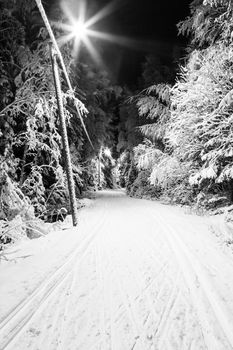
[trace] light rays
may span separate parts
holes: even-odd
[[[111,41],[115,41],[111,34],[99,32],[93,28],[93,26],[114,12],[119,5],[120,0],[114,0],[105,6],[95,14],[87,20],[87,5],[86,0],[80,0],[76,2],[73,1],[61,0],[61,8],[68,22],[69,23],[53,23],[56,27],[62,30],[65,34],[58,39],[58,43],[60,47],[73,40],[73,56],[77,58],[80,52],[81,44],[84,43],[92,58],[96,63],[101,64],[101,58],[93,44],[89,38],[90,37]]]
[[[63,12],[65,16],[69,23],[55,23],[56,26],[61,29],[68,34],[62,36],[58,40],[59,45],[62,46],[69,42],[73,40],[73,56],[78,56],[80,50],[81,42],[84,41],[87,36],[87,26],[85,22],[86,18],[86,0],[81,0],[77,3],[75,7],[75,11],[72,10],[72,3],[64,0],[62,0],[60,4]],[[78,16],[75,16],[76,11],[78,14]]]
[[[101,33],[99,33],[93,29],[93,25],[97,23],[109,15],[113,12],[116,6],[117,1],[115,0],[111,2],[95,14],[89,19],[86,18],[87,11],[86,6],[86,0],[81,0],[75,3],[71,1],[61,0],[61,8],[68,22],[69,23],[62,23],[54,22],[53,24],[58,28],[62,30],[65,34],[58,39],[58,43],[60,47],[73,40],[73,56],[77,58],[80,52],[81,45],[83,42],[92,57],[92,58],[96,63],[101,64],[101,60],[100,56],[89,38],[91,36],[104,39],[104,34],[102,38]],[[96,35],[92,34],[96,33]]]
[[[90,27],[94,25],[95,24],[108,16],[115,11],[115,10],[119,5],[119,0],[116,0],[112,1],[99,11],[89,19],[86,22],[87,26]]]
[[[89,29],[86,31],[88,32],[88,36],[103,40],[108,41],[112,43],[115,43],[119,45],[129,47],[136,48],[139,42],[139,41],[125,36],[117,35],[116,35],[109,33],[104,32],[96,31]]]
[[[87,49],[95,63],[99,65],[103,65],[103,63],[101,57],[95,47],[92,43],[89,37],[87,36],[86,36],[83,41]]]
[[[122,1],[116,0],[112,1],[91,17],[87,19],[87,0],[71,1],[73,0],[61,0],[61,8],[66,18],[67,23],[52,23],[58,28],[66,33],[57,40],[60,47],[73,40],[73,57],[77,58],[79,55],[82,42],[83,43],[94,61],[99,64],[102,64],[101,58],[90,38],[99,39],[120,45],[133,48],[137,46],[137,41],[126,37],[98,31],[93,26],[107,17],[117,9]]]
[[[81,41],[82,40],[88,35],[88,34],[86,25],[80,21],[78,22],[73,25],[72,32],[71,34],[75,37],[79,37]]]

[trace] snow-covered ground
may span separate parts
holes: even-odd
[[[210,230],[210,219],[186,214],[182,209],[144,200],[139,200],[126,197],[122,191],[100,191],[93,205],[81,210],[78,228],[53,232],[47,236],[31,241],[27,241],[13,247],[7,251],[8,261],[2,260],[0,266],[0,349],[25,350],[145,350],[149,349],[173,350],[228,350],[233,349],[233,259],[230,252],[222,248],[217,239]]]

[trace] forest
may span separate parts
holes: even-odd
[[[183,51],[182,60],[171,56],[171,62],[164,62],[151,55],[145,57],[141,75],[135,88],[112,82],[106,71],[95,65],[83,47],[78,63],[71,55],[71,43],[64,44],[61,50],[77,100],[80,104],[85,125],[93,146],[89,142],[82,124],[76,113],[75,104],[61,70],[62,96],[67,127],[77,202],[86,192],[107,188],[125,188],[129,196],[163,201],[167,203],[187,205],[197,209],[209,210],[233,204],[233,77],[232,24],[233,6],[231,0],[193,0],[190,5],[190,15],[177,24],[178,35],[187,36],[189,43]],[[0,5],[0,211],[0,246],[14,239],[20,234],[33,237],[41,234],[40,221],[50,222],[60,216],[64,207],[70,213],[61,135],[49,48],[50,39],[42,21],[36,3],[30,0],[1,0]],[[49,19],[51,23],[64,20],[62,11],[58,8]],[[60,28],[53,27],[56,38],[60,37]]]

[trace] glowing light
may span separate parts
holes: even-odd
[[[79,21],[73,25],[72,28],[72,33],[71,33],[73,37],[78,38],[82,40],[85,40],[85,38],[88,34],[87,26],[86,26],[84,22],[83,24],[81,21]]]
[[[73,55],[78,56],[80,48],[81,42],[85,42],[87,38],[88,34],[88,25],[86,22],[86,3],[84,0],[80,0],[76,5],[75,9],[71,9],[71,2],[63,0],[61,3],[61,7],[63,12],[65,16],[69,23],[55,23],[53,24],[68,34],[62,36],[58,40],[59,45],[61,46],[69,42],[69,41],[73,41]],[[75,17],[75,12],[78,12],[78,17]]]
[[[110,149],[106,147],[103,152],[104,152],[105,155],[109,158],[111,158],[112,154],[111,155],[111,150]]]
[[[92,37],[94,38],[117,43],[121,45],[129,47],[138,46],[135,40],[134,40],[121,36],[114,35],[98,31],[93,28],[94,25],[102,20],[106,17],[110,15],[119,5],[119,0],[113,0],[90,18],[87,18],[86,4],[86,0],[73,1],[71,0],[61,0],[61,8],[68,22],[69,23],[52,23],[61,30],[66,33],[58,39],[58,43],[60,47],[73,40],[73,56],[78,57],[81,45],[83,43],[96,63],[102,64],[102,61],[90,38]],[[78,13],[78,16],[74,15]]]

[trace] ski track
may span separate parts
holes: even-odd
[[[104,191],[98,193],[96,203],[82,224],[82,239],[73,249],[69,256],[57,266],[55,271],[48,273],[48,277],[38,283],[37,287],[16,306],[12,305],[11,312],[2,317],[0,324],[0,350],[233,350],[233,296],[229,291],[233,290],[233,261],[222,255],[203,222],[198,217],[189,222],[190,215],[178,214],[176,209],[147,201],[128,198],[120,191]]]
[[[194,254],[188,248],[177,235],[174,229],[163,220],[160,219],[160,228],[162,227],[168,243],[174,252],[187,284],[190,289],[193,300],[196,305],[197,312],[199,313],[200,322],[202,322],[206,343],[209,348],[213,347],[217,349],[233,349],[233,336],[232,332],[233,326],[232,319],[231,323],[223,309],[227,308],[222,302],[220,297],[217,296],[214,291],[198,261]],[[212,326],[209,322],[210,317],[207,318],[207,312],[204,310],[208,304],[208,312],[212,314]],[[220,325],[217,330],[215,326],[216,322]],[[198,295],[202,293],[202,298]],[[225,336],[221,334],[225,332]],[[218,335],[216,337],[216,330]]]
[[[68,278],[71,272],[69,270],[70,268],[75,270],[77,265],[75,259],[79,258],[78,263],[85,257],[85,252],[89,249],[96,231],[101,227],[105,213],[98,223],[97,227],[91,229],[91,232],[73,251],[68,259],[64,263],[59,266],[57,270],[53,273],[23,301],[12,310],[12,312],[3,319],[0,324],[0,338],[1,340],[0,349],[7,349],[17,338],[37,313],[40,312],[44,305],[49,299],[49,298],[54,292],[58,291],[59,287],[66,281],[68,272]]]

